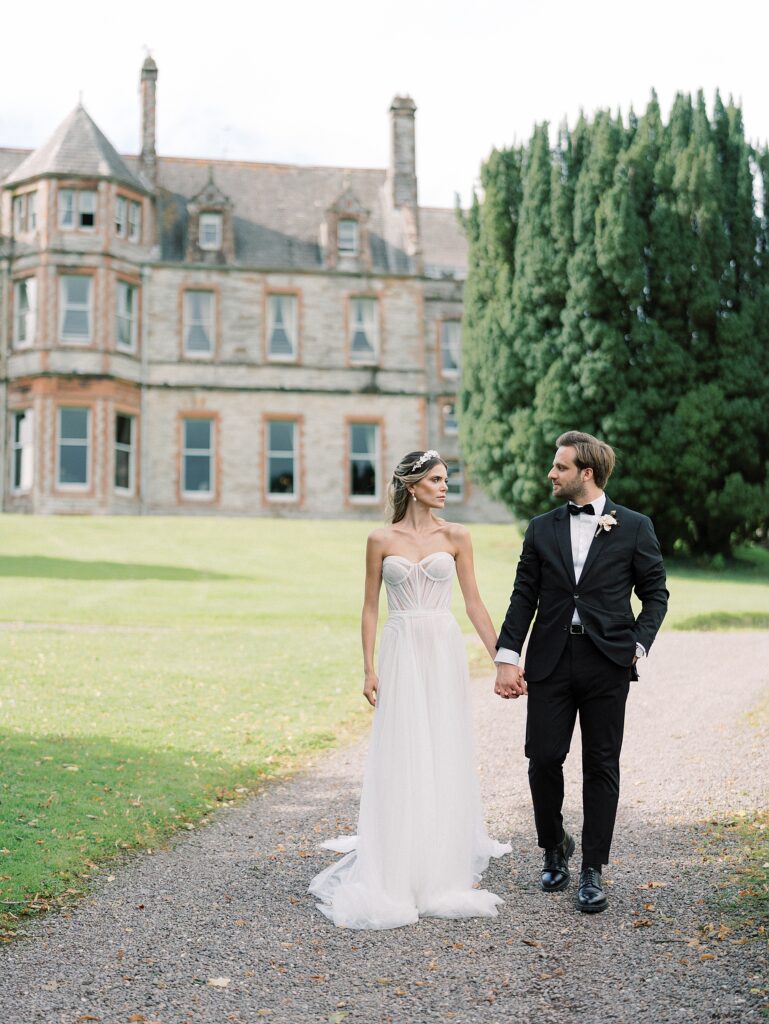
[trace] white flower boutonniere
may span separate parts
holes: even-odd
[[[617,519],[615,518],[616,510],[612,510],[611,512],[603,514],[596,520],[597,526],[595,536],[598,536],[602,530],[607,532],[611,530],[611,528],[618,525]]]

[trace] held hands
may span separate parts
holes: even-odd
[[[374,707],[376,707],[376,702],[378,686],[378,676],[373,672],[365,674],[363,693],[368,702]]]
[[[516,698],[527,693],[527,686],[522,667],[506,663],[498,664],[494,690],[496,694],[504,699]]]

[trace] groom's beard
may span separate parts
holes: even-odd
[[[586,500],[586,492],[583,484],[561,484],[557,490],[554,488],[553,493],[554,497],[560,500],[569,501],[579,505],[584,504]]]

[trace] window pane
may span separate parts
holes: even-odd
[[[205,291],[187,291],[185,295],[185,319],[186,323],[185,338],[185,348],[187,352],[209,353],[212,348],[213,304],[213,293]]]
[[[115,217],[115,224],[116,232],[119,237],[124,237],[126,229],[126,202],[125,198],[119,196],[116,198]]]
[[[115,434],[117,443],[130,446],[132,442],[132,431],[133,417],[117,413],[116,417]]]
[[[209,455],[186,455],[184,459],[184,490],[194,492],[207,492],[211,490],[211,481],[210,468],[211,460]]]
[[[115,453],[115,476],[114,487],[127,490],[131,488],[131,472],[130,468],[131,458],[131,453],[123,449],[117,449]]]
[[[444,403],[442,410],[443,416],[443,432],[448,435],[455,434],[458,432],[458,421],[455,402]]]
[[[351,358],[356,359],[367,359],[376,355],[376,300],[367,298],[357,298],[351,300]]]
[[[135,343],[135,328],[136,322],[134,313],[136,304],[136,288],[123,282],[118,282],[117,291],[117,342],[119,347],[133,350]]]
[[[71,190],[61,190],[59,193],[59,222],[61,227],[70,227],[74,226],[74,192]]]
[[[353,454],[374,454],[376,442],[376,425],[372,424],[353,424],[351,427],[351,450]]]
[[[448,496],[451,498],[462,498],[464,490],[464,481],[462,468],[460,462],[456,461],[447,461],[448,487]]]
[[[89,410],[85,409],[71,408],[71,409],[60,409],[60,437],[65,440],[83,439],[87,439],[88,435],[88,422]]]
[[[92,191],[81,191],[78,195],[79,217],[80,227],[89,228],[95,226],[96,197],[96,193]]]
[[[199,228],[199,243],[202,248],[217,249],[221,247],[222,225],[222,218],[221,214],[213,213],[205,213],[200,215]]]
[[[59,462],[59,484],[87,484],[87,467],[88,445],[74,445],[63,443],[60,445]]]
[[[296,317],[296,297],[292,295],[269,295],[269,355],[274,356],[283,356],[290,357],[295,354],[296,333],[295,329]]]
[[[269,493],[274,494],[294,494],[294,458],[272,457],[269,460]]]
[[[33,413],[31,409],[13,414],[13,435],[12,488],[17,491],[25,491],[31,489],[33,482],[34,449],[33,444]]]
[[[361,496],[376,496],[376,471],[373,463],[366,460],[356,460],[351,463],[351,491],[352,495]]]
[[[210,450],[211,444],[211,430],[212,424],[210,420],[204,419],[190,419],[185,421],[185,428],[184,445],[186,449],[205,450]]]
[[[443,321],[441,325],[441,364],[443,373],[452,374],[458,373],[460,362],[461,330],[460,321]]]
[[[358,246],[358,224],[356,220],[343,219],[338,222],[338,251],[343,254],[356,254]]]
[[[82,338],[87,339],[90,335],[89,315],[87,311],[66,310],[63,323],[63,335],[68,338]]]
[[[129,205],[129,240],[136,241],[140,240],[141,228],[141,204],[132,201]]]
[[[269,425],[269,448],[271,452],[293,452],[294,448],[294,432],[295,426],[293,422],[287,421],[272,421]]]
[[[72,305],[76,304],[80,305],[87,304],[89,300],[90,290],[90,278],[86,276],[80,275],[80,276],[63,277],[67,305]]]
[[[30,192],[27,197],[27,201],[28,205],[27,210],[27,229],[31,231],[35,230],[37,225],[36,208],[36,192]]]

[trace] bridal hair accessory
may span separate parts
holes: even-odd
[[[416,472],[425,463],[433,459],[439,459],[441,458],[438,452],[432,449],[423,453],[423,454],[412,466],[412,472]]]
[[[617,519],[615,517],[615,510],[610,511],[612,512],[601,515],[596,521],[597,528],[594,536],[598,536],[602,529],[607,532],[611,530],[612,527],[618,525]]]

